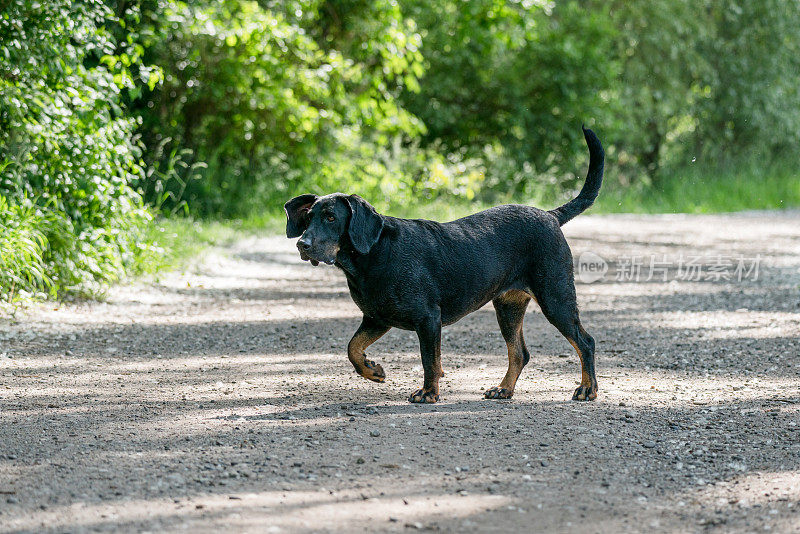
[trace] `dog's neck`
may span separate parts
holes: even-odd
[[[366,261],[372,251],[367,254],[361,254],[354,250],[352,246],[348,244],[338,251],[334,265],[341,269],[351,281],[360,279],[363,275],[366,268]]]
[[[337,254],[334,265],[342,270],[349,278],[357,275],[359,271],[355,263],[353,256],[354,253],[340,249],[340,250]]]

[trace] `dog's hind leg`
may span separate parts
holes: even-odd
[[[391,328],[377,322],[370,317],[364,316],[361,324],[356,332],[353,336],[348,345],[348,356],[357,373],[365,378],[377,382],[384,382],[385,378],[385,374],[381,365],[367,359],[365,352],[366,348],[383,336]]]
[[[554,325],[576,350],[581,362],[581,380],[580,385],[575,391],[571,400],[582,401],[596,399],[598,389],[595,371],[595,341],[583,328],[580,322],[575,295],[574,282],[570,279],[547,285],[545,290],[536,295],[537,300],[546,318]]]
[[[572,399],[580,401],[596,400],[598,387],[595,372],[594,356],[595,354],[595,343],[593,337],[586,332],[578,321],[577,327],[578,333],[575,339],[569,339],[570,342],[577,351],[581,361],[582,369],[582,374],[581,383],[574,393]]]
[[[530,356],[524,341],[522,329],[525,312],[531,298],[527,293],[520,291],[510,291],[493,300],[498,322],[503,336],[507,344],[509,365],[506,375],[498,386],[490,388],[483,394],[486,399],[507,399],[512,397],[517,380],[524,366],[528,363]]]

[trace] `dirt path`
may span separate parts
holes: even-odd
[[[252,532],[437,530],[444,532],[798,532],[800,526],[800,213],[699,217],[583,216],[565,227],[576,257],[590,251],[609,262],[604,279],[577,285],[584,326],[597,338],[600,397],[594,404],[569,401],[580,372],[573,350],[532,306],[526,318],[525,336],[533,356],[511,401],[483,401],[481,391],[498,383],[506,367],[505,347],[490,304],[444,331],[442,403],[431,406],[409,405],[405,399],[422,382],[417,343],[413,333],[393,330],[368,352],[387,369],[388,382],[376,385],[355,375],[345,355],[346,343],[360,321],[339,271],[300,262],[289,240],[276,237],[252,238],[211,257],[191,274],[171,274],[154,284],[114,289],[106,303],[41,307],[14,324],[0,324],[0,531],[71,532]],[[699,282],[675,270],[680,260],[702,265]],[[759,254],[759,275],[734,276],[739,256],[748,268]],[[638,262],[642,264],[639,282],[626,280]],[[652,279],[648,281],[651,254],[656,254]],[[735,279],[713,281],[719,271]]]

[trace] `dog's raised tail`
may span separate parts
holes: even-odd
[[[582,127],[585,138],[590,154],[589,168],[585,182],[578,196],[558,208],[548,211],[558,219],[559,225],[563,225],[590,207],[597,197],[601,187],[604,167],[604,151],[598,138],[592,130]]]

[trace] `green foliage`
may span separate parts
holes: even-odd
[[[178,213],[185,215],[190,215],[190,207],[184,196],[192,181],[203,179],[199,171],[208,167],[204,162],[196,161],[190,164],[193,154],[190,149],[182,149],[172,148],[167,156],[165,148],[171,143],[171,138],[164,138],[153,153],[153,163],[147,168],[146,179],[140,182],[142,193],[150,202],[156,211],[169,216],[174,216]]]
[[[401,206],[416,200],[477,201],[551,199],[580,185],[587,156],[578,124],[596,126],[608,148],[609,185],[623,187],[655,185],[697,156],[721,163],[730,158],[727,143],[737,141],[736,154],[760,152],[769,160],[798,147],[798,89],[780,69],[795,69],[800,35],[797,4],[772,3],[740,5],[736,1],[696,3],[685,0],[646,3],[561,1],[445,0],[434,3],[417,0],[276,0],[179,3],[149,0],[136,34],[147,62],[162,67],[166,80],[137,104],[149,163],[156,168],[162,160],[158,149],[168,136],[187,164],[204,161],[209,167],[171,181],[154,172],[144,184],[148,200],[160,205],[159,188],[179,194],[196,213],[235,216],[262,211],[279,212],[283,200],[297,192],[346,190],[360,193],[381,206]],[[769,124],[782,135],[770,135]]]
[[[239,213],[257,208],[267,199],[283,197],[299,187],[309,187],[323,179],[334,157],[395,135],[411,135],[422,129],[419,121],[397,105],[394,96],[405,84],[416,80],[411,72],[420,59],[418,51],[419,37],[409,33],[396,5],[390,2],[363,3],[363,12],[368,16],[355,31],[370,36],[367,47],[348,46],[359,53],[348,54],[315,41],[303,25],[320,24],[320,2],[299,2],[295,5],[306,14],[300,21],[252,2],[228,0],[224,2],[162,3],[147,45],[147,59],[165,67],[164,83],[143,104],[145,140],[152,146],[168,135],[180,147],[191,149],[197,159],[209,164],[202,180],[190,183],[184,197],[200,213]],[[330,37],[335,29],[328,20],[322,33]]]
[[[795,158],[800,140],[800,88],[795,75],[800,71],[800,3],[777,0],[766,0],[758,2],[744,2],[732,0],[707,1],[705,7],[708,25],[714,30],[712,35],[698,43],[698,47],[710,66],[702,82],[707,94],[698,104],[695,144],[705,155],[714,156],[724,152],[728,160],[737,155],[729,152],[760,151],[762,158],[774,154]]]
[[[35,242],[37,246],[24,249],[40,276],[26,279],[38,289],[50,284],[56,291],[91,291],[96,283],[117,279],[147,245],[137,242],[141,228],[151,217],[131,183],[142,175],[141,148],[133,139],[138,120],[124,115],[121,105],[121,93],[136,86],[126,66],[133,60],[128,55],[115,55],[115,44],[104,25],[114,23],[110,11],[98,0],[37,2],[26,0],[12,0],[0,14],[0,190],[8,205],[0,221],[11,243]],[[15,292],[8,284],[16,276],[14,268],[3,273],[3,292]],[[25,225],[17,225],[13,218],[24,215]]]
[[[423,33],[423,54],[428,63],[419,94],[407,93],[402,96],[409,110],[421,118],[428,128],[427,141],[442,140],[445,148],[475,156],[491,146],[496,159],[506,157],[519,167],[530,166],[529,172],[498,176],[492,184],[502,190],[526,188],[526,181],[518,179],[565,173],[568,183],[576,157],[582,157],[585,151],[579,125],[589,118],[603,124],[611,120],[613,108],[607,89],[619,72],[618,63],[606,53],[616,33],[608,17],[601,12],[584,12],[578,3],[508,2],[497,0],[477,0],[466,3],[459,1],[442,2],[436,10],[427,2],[408,2],[410,14],[417,20]]]
[[[619,33],[610,52],[622,62],[620,82],[615,91],[615,97],[622,104],[610,126],[614,139],[618,164],[627,175],[643,172],[654,178],[668,156],[675,152],[686,140],[686,134],[696,127],[695,106],[705,93],[701,80],[708,71],[708,59],[697,45],[713,36],[713,30],[698,10],[697,2],[690,0],[672,0],[668,2],[625,2],[620,0],[612,3],[598,2],[592,9],[608,10]],[[679,157],[685,157],[687,153],[680,151]]]
[[[623,186],[661,182],[689,164],[694,157],[733,168],[732,161],[757,155],[765,162],[785,158],[800,145],[797,133],[800,122],[800,91],[788,72],[798,72],[800,65],[800,3],[776,0],[764,2],[670,0],[665,2],[591,2],[591,10],[608,10],[620,34],[612,51],[623,63],[620,81],[610,87],[623,107],[609,131]]]
[[[43,228],[49,227],[48,221],[30,205],[26,207],[10,204],[4,196],[0,195],[0,303],[14,304],[23,298],[52,294],[53,285],[49,275],[44,257],[48,244]]]

